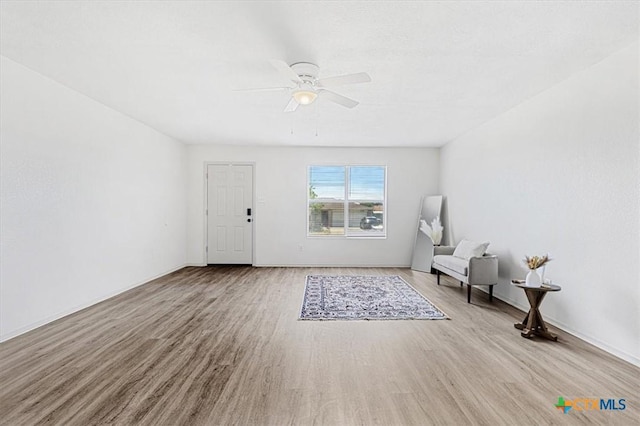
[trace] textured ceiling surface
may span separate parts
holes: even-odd
[[[267,2],[73,1],[25,2],[1,1],[0,54],[92,98],[185,143],[326,146],[440,146],[638,40],[638,1],[453,2],[353,2],[315,1]],[[313,62],[320,66],[320,77],[366,71],[373,82],[339,87],[335,91],[361,102],[354,110],[322,100],[291,113],[282,112],[290,95],[286,92],[242,92],[237,89],[287,85],[287,81],[270,65],[270,59]]]

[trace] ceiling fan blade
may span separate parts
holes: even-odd
[[[316,83],[317,86],[322,87],[333,87],[348,84],[360,83],[371,82],[371,78],[365,71],[360,73],[350,74],[346,75],[331,77],[319,79]]]
[[[299,104],[298,103],[292,96],[289,102],[286,107],[285,106],[284,112],[292,112],[296,110]]]
[[[320,90],[320,96],[326,99],[343,106],[347,108],[353,108],[359,104],[359,102],[336,93],[325,89]]]
[[[303,83],[299,76],[295,73],[287,63],[283,61],[274,59],[269,61],[274,68],[275,68],[284,76],[289,80],[293,81],[295,83]]]
[[[257,88],[239,89],[235,89],[232,91],[237,92],[252,92],[273,91],[290,90],[294,89],[291,87],[270,87],[268,88]]]

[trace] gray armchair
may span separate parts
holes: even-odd
[[[487,253],[479,257],[471,257],[467,259],[452,256],[456,247],[450,246],[442,246],[440,247],[434,247],[434,254],[432,267],[436,270],[437,276],[437,284],[440,285],[440,274],[444,273],[459,280],[461,287],[465,282],[467,285],[467,300],[470,304],[471,294],[471,286],[478,285],[484,285],[489,286],[489,298],[492,302],[493,286],[498,283],[498,256]]]

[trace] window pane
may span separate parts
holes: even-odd
[[[348,196],[349,200],[367,200],[384,201],[385,175],[385,168],[378,166],[351,166],[349,173],[349,192]]]
[[[309,235],[313,236],[328,235],[344,235],[344,203],[340,201],[319,201],[309,200]]]
[[[370,202],[366,203],[352,202],[348,203],[349,214],[348,235],[384,235],[385,230],[384,213],[384,204],[381,202]]]
[[[317,199],[344,200],[345,192],[345,167],[339,166],[311,166],[309,169],[309,199]]]

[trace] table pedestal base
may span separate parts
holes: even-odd
[[[539,307],[547,292],[542,291],[537,291],[533,289],[524,288],[525,292],[531,307],[529,311],[521,323],[513,324],[516,329],[522,330],[521,337],[530,338],[536,335],[550,340],[557,341],[557,335],[549,332],[539,310]]]

